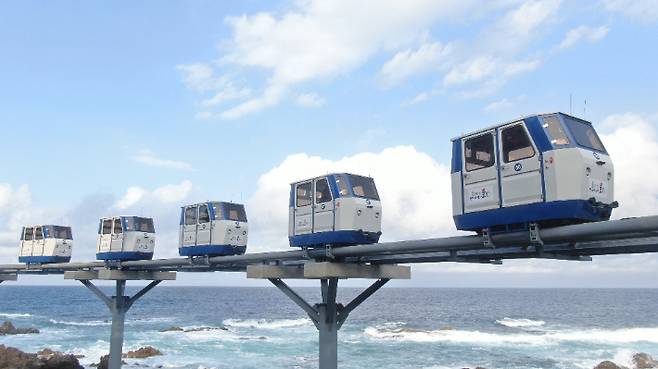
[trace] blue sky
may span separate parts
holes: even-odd
[[[0,151],[0,241],[3,261],[12,261],[20,223],[58,221],[76,225],[76,259],[92,258],[95,225],[99,216],[125,211],[163,218],[159,256],[174,256],[178,207],[186,202],[212,198],[247,202],[257,251],[285,247],[285,223],[264,221],[274,212],[280,218],[280,191],[292,180],[333,168],[376,173],[388,181],[389,207],[395,215],[402,207],[413,216],[427,218],[419,225],[389,224],[388,239],[427,237],[453,233],[443,170],[450,156],[449,139],[461,133],[534,112],[569,111],[569,98],[573,100],[573,113],[590,119],[613,143],[640,131],[647,142],[635,147],[639,158],[655,156],[658,90],[658,4],[649,0],[556,1],[507,0],[493,1],[324,2],[312,1],[215,1],[125,2],[30,1],[3,3],[0,13],[0,124],[2,128]],[[620,214],[654,213],[657,190],[628,181],[616,184],[628,205]],[[520,273],[562,273],[561,266],[513,263]],[[614,163],[633,173],[636,164],[621,151]],[[632,259],[614,258],[590,268],[614,268]],[[504,286],[519,274],[501,273]],[[435,210],[423,207],[428,198],[437,202]],[[412,174],[400,179],[403,165]],[[419,188],[410,181],[429,181]],[[414,194],[402,194],[411,187],[419,190]],[[395,157],[409,159],[395,166]]]

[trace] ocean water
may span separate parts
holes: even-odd
[[[630,289],[408,289],[384,288],[353,312],[339,333],[339,368],[430,368],[435,369],[483,366],[489,369],[532,368],[555,369],[591,368],[604,359],[628,365],[634,352],[646,352],[658,357],[658,290]],[[135,304],[127,316],[124,351],[151,344],[166,355],[142,360],[128,360],[127,369],[161,365],[165,368],[317,368],[317,331],[299,308],[275,288],[179,287],[157,287]],[[108,351],[110,322],[107,308],[83,287],[24,287],[1,285],[0,290],[0,320],[11,320],[16,326],[40,328],[41,334],[35,335],[0,336],[0,343],[31,352],[47,347],[66,352],[85,355],[80,362],[87,367]],[[170,326],[228,328],[196,332],[157,332]],[[345,302],[359,293],[360,289],[340,288],[338,300]],[[318,300],[319,288],[299,288],[300,294],[314,302]]]

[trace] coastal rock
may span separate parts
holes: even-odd
[[[39,333],[39,330],[34,328],[17,328],[9,321],[5,321],[0,327],[0,335],[6,335],[29,334],[35,334]]]
[[[183,332],[184,330],[183,328],[176,326],[171,326],[173,327],[163,328],[165,329],[160,329],[159,332],[167,332],[178,331]]]
[[[122,356],[125,358],[130,358],[141,359],[155,356],[159,356],[163,355],[162,352],[155,348],[151,346],[145,346],[147,347],[142,347],[137,350],[131,351],[130,351]]]
[[[636,353],[633,357],[632,361],[635,369],[643,369],[658,368],[658,361],[654,360],[651,355],[644,353]]]
[[[95,367],[99,369],[108,369],[109,365],[109,354],[101,357],[99,363],[95,363],[90,365],[91,367]],[[126,362],[122,360],[122,365],[126,365],[127,364]]]
[[[0,345],[0,368],[25,369],[84,369],[79,363],[77,359],[74,355],[68,355],[48,349],[45,349],[35,354],[27,353],[21,351],[15,348]]]
[[[593,368],[596,369],[625,369],[627,368],[618,365],[613,362],[609,361],[603,361]]]

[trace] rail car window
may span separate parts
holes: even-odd
[[[225,203],[225,211],[228,220],[238,221],[245,222],[247,221],[244,206],[239,204]]]
[[[569,117],[565,117],[565,122],[568,128],[576,142],[581,146],[599,151],[606,152],[606,151],[601,141],[593,127],[589,124]]]
[[[347,185],[345,177],[341,175],[336,175],[335,178],[339,191],[339,195],[342,196],[348,196],[349,194],[348,185]]]
[[[111,234],[112,232],[112,220],[110,219],[106,219],[102,221],[102,234]]]
[[[32,241],[33,239],[33,231],[34,231],[32,227],[29,227],[25,228],[25,236],[24,240],[28,241]]]
[[[508,163],[533,157],[535,153],[532,143],[523,125],[519,124],[511,127],[506,128],[501,131],[501,137],[504,162]]]
[[[494,147],[494,139],[493,134],[489,133],[480,136],[468,139],[464,143],[464,154],[466,171],[471,171],[485,168],[493,166],[495,162]]]
[[[37,240],[42,240],[43,238],[42,228],[40,227],[36,227],[34,230],[34,239]]]
[[[323,179],[316,180],[316,184],[315,199],[316,203],[322,203],[327,202],[332,200],[332,196],[327,179],[323,178]]]
[[[126,231],[135,231],[153,233],[155,232],[152,218],[133,217],[129,217],[125,219],[127,228]]]
[[[114,223],[113,232],[115,234],[119,234],[123,233],[123,231],[120,218],[115,218],[113,222]]]
[[[298,184],[296,188],[296,204],[298,207],[311,205],[312,201],[312,182],[308,182],[306,183]]]
[[[368,198],[370,199],[379,200],[379,196],[373,179],[371,178],[354,175],[350,175],[350,182],[352,189],[352,191],[355,196]]]
[[[214,214],[214,219],[216,220],[220,220],[224,219],[222,207],[222,203],[218,202],[214,202],[216,203],[212,203],[212,207]]]
[[[52,237],[58,239],[72,239],[72,236],[71,227],[55,226],[53,227],[52,228]]]
[[[207,205],[203,205],[199,207],[199,217],[198,222],[201,223],[207,223],[210,221],[210,217],[208,211],[208,207]]]
[[[195,225],[197,222],[197,207],[187,207],[185,210],[185,225]]]
[[[555,116],[549,116],[543,118],[543,126],[547,132],[549,136],[551,143],[556,146],[569,145],[570,142],[564,129],[559,119]]]

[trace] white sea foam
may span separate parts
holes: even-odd
[[[616,344],[622,344],[642,342],[658,343],[658,328],[634,328],[611,330],[592,329],[588,330],[569,330],[545,332],[535,334],[527,333],[504,334],[464,330],[418,330],[406,328],[394,328],[377,326],[375,327],[367,327],[363,332],[368,336],[374,339],[417,342],[440,342],[495,345],[521,344],[528,345],[556,345],[562,342],[582,342]]]
[[[301,318],[299,319],[278,319],[274,320],[260,319],[257,320],[253,319],[241,320],[243,319],[228,319],[223,321],[224,325],[229,327],[242,328],[264,329],[271,330],[289,328],[311,325],[312,323],[308,318]]]
[[[1,318],[2,317],[11,318],[18,318],[27,317],[31,317],[32,315],[28,313],[0,313]]]
[[[63,321],[59,320],[49,319],[50,323],[55,324],[61,325],[80,326],[104,326],[111,325],[111,323],[107,321],[93,320],[95,321]]]
[[[534,320],[521,318],[517,319],[505,317],[505,318],[496,321],[496,323],[507,327],[514,328],[524,328],[539,327],[545,325],[545,322],[540,320]]]

